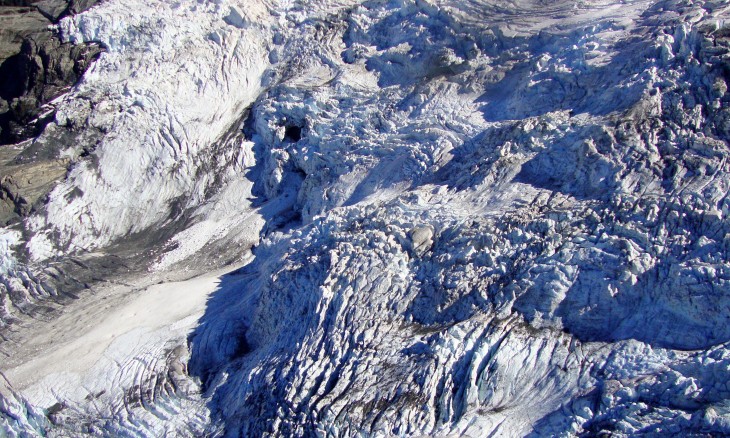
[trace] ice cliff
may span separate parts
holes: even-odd
[[[0,299],[4,341],[0,346],[14,366],[20,366],[22,331],[53,323],[72,301],[92,300],[106,285],[191,276],[234,264],[241,267],[223,277],[186,339],[172,328],[165,348],[116,365],[120,376],[114,389],[101,373],[83,392],[0,390],[0,425],[7,434],[278,436],[467,436],[730,435],[730,168],[730,7],[725,1],[513,1],[480,0],[304,1],[107,1],[57,24],[63,42],[99,44],[105,50],[69,93],[53,101],[54,119],[37,138],[2,150],[3,170],[43,174],[34,205],[0,231]]]

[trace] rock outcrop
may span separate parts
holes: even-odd
[[[21,1],[0,5],[0,22],[4,25],[0,35],[0,144],[16,143],[38,135],[46,124],[53,120],[54,106],[43,106],[67,91],[70,86],[74,85],[103,49],[97,44],[91,43],[78,46],[60,43],[57,34],[48,27],[64,16],[80,12],[92,6],[96,1],[69,2],[59,0]]]

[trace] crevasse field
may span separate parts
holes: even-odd
[[[3,169],[54,169],[43,196],[19,221],[0,230],[0,436],[417,437],[721,436],[730,434],[730,6],[723,0],[352,0],[105,0],[88,11],[62,19],[56,27],[64,43],[98,42],[105,50],[75,86],[48,106],[56,115],[37,138],[0,148]]]

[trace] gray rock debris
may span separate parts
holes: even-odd
[[[434,231],[433,226],[428,225],[426,226],[413,227],[409,233],[410,240],[413,250],[417,256],[421,256],[431,249],[433,245]]]

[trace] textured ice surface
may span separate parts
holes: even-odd
[[[251,104],[262,89],[261,77],[268,63],[265,44],[269,34],[265,15],[259,22],[259,13],[254,5],[246,9],[246,19],[257,24],[251,28],[240,29],[227,26],[223,21],[230,8],[225,2],[161,1],[130,3],[111,0],[101,7],[60,22],[60,33],[70,42],[99,41],[108,50],[71,94],[57,118],[58,125],[83,124],[107,134],[92,146],[94,160],[79,160],[70,171],[65,181],[50,193],[44,223],[32,225],[38,232],[28,245],[37,260],[44,255],[35,251],[37,241],[43,241],[49,231],[59,234],[58,243],[71,250],[96,248],[127,234],[139,232],[175,218],[175,213],[201,204],[213,179],[233,180],[244,167],[239,140],[225,138],[245,108]],[[74,157],[82,144],[74,144],[61,153]],[[210,146],[220,142],[220,148]]]
[[[198,273],[239,259],[244,266],[221,279],[196,325],[187,320],[166,336],[162,327],[136,349],[112,343],[109,357],[126,350],[140,362],[110,364],[86,375],[89,399],[74,392],[24,390],[36,406],[5,430],[48,429],[58,434],[356,436],[525,436],[730,434],[730,324],[729,191],[730,127],[730,6],[721,1],[386,1],[136,2],[111,0],[59,24],[67,41],[100,41],[108,49],[72,91],[57,103],[60,115],[31,147],[53,149],[71,161],[68,173],[25,224],[25,249],[13,250],[20,237],[0,249],[13,268],[3,273],[4,322],[17,313],[15,303],[46,303],[54,288],[23,294],[42,282],[41,264],[115,254],[136,259],[155,281],[185,270]],[[122,300],[97,283],[79,297],[87,316],[109,295],[108,313],[123,312]],[[3,392],[7,407],[34,405]],[[54,318],[18,330],[52,330]],[[128,277],[143,285],[146,274],[131,268]],[[129,377],[112,387],[109,369]],[[186,341],[180,327],[193,327]],[[253,246],[254,260],[244,259]]]

